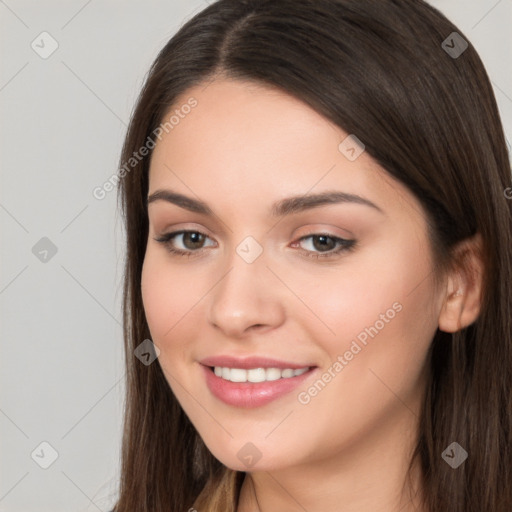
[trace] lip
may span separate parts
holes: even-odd
[[[314,364],[308,363],[301,364],[284,361],[261,356],[254,356],[242,358],[226,355],[221,355],[204,358],[200,362],[202,365],[212,367],[216,366],[220,367],[224,367],[244,369],[261,368],[298,369],[315,366]]]
[[[215,375],[210,365],[201,364],[202,369],[205,376],[207,386],[212,394],[221,401],[228,405],[240,408],[254,408],[263,406],[291,392],[312,375],[318,369],[315,365],[299,376],[258,383],[235,383],[224,379]],[[295,365],[296,368],[302,368],[308,365],[300,366]],[[240,366],[231,366],[231,367],[240,368]],[[280,367],[278,366],[265,366],[268,367]],[[213,365],[214,366],[223,366],[218,364]],[[286,366],[287,369],[294,366]]]

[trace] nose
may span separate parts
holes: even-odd
[[[247,263],[235,253],[230,262],[230,267],[209,295],[208,319],[211,325],[222,331],[225,336],[235,338],[244,336],[255,331],[264,332],[278,327],[284,322],[285,312],[283,304],[284,294],[283,288],[271,271],[267,268],[264,258],[260,257],[252,263]]]

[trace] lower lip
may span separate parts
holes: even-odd
[[[204,365],[201,365],[205,374],[207,386],[213,395],[225,403],[234,407],[252,408],[259,407],[271,402],[286,394],[291,392],[313,373],[316,368],[314,367],[298,376],[287,378],[283,378],[273,381],[266,381],[259,383],[237,383],[229,381],[215,375],[211,368]]]

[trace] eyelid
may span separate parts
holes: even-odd
[[[188,231],[200,233],[211,238],[213,236],[208,229],[201,224],[186,222],[181,223],[177,222],[171,223],[162,223],[162,228],[159,227],[159,223],[155,222],[153,226],[153,232],[162,234],[159,236],[162,236],[171,233],[175,234],[179,232]]]
[[[355,234],[349,230],[342,228],[337,225],[326,223],[309,224],[304,230],[307,233],[299,235],[299,238],[310,235],[319,235],[323,234],[335,238],[347,239],[346,240],[355,238]],[[302,232],[302,227],[297,231]]]
[[[298,238],[293,244],[299,247],[299,252],[302,252],[305,256],[319,260],[324,259],[329,260],[329,258],[334,259],[340,258],[345,253],[353,251],[358,245],[358,241],[354,238],[346,238],[337,236],[326,232],[316,231]],[[300,248],[300,242],[308,238],[321,237],[323,236],[334,240],[337,247],[328,251],[316,251]]]
[[[346,253],[353,251],[358,245],[358,241],[354,238],[345,238],[337,236],[327,232],[317,231],[313,231],[294,240],[292,244],[298,247],[298,251],[305,256],[320,261],[336,260],[340,258]],[[171,241],[178,236],[190,233],[196,233],[202,235],[211,240],[213,239],[207,234],[195,229],[180,229],[165,233],[159,237],[154,237],[154,240],[166,246],[168,252],[176,256],[185,257],[200,257],[205,251],[207,247],[202,247],[196,250],[178,249],[172,246]],[[337,248],[326,251],[317,251],[304,249],[299,246],[302,240],[315,237],[326,237],[335,241]]]
[[[347,230],[343,230],[350,236],[336,234],[320,227],[313,227],[308,229],[306,233],[299,236],[295,236],[292,244],[312,236],[326,236],[334,239],[338,239],[348,241],[355,238],[353,234]],[[201,234],[211,239],[214,239],[208,232],[208,230],[202,228],[197,228],[188,224],[178,227],[180,228],[169,227],[159,230],[162,234],[158,238],[169,235],[177,236],[187,232],[192,232]]]

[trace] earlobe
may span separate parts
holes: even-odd
[[[445,298],[439,315],[438,324],[441,331],[453,333],[459,331],[475,322],[479,315],[481,307],[481,293],[483,282],[482,236],[478,233],[471,238],[461,242],[454,252],[456,269],[449,275],[446,290]]]

